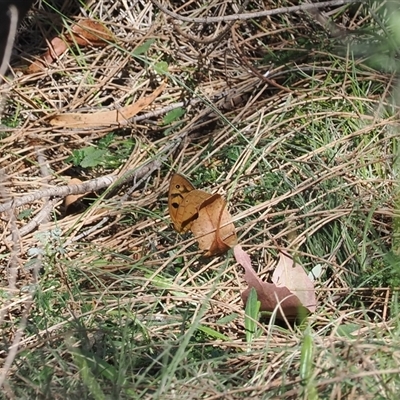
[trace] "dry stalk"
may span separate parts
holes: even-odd
[[[159,168],[161,164],[159,160],[155,160],[145,164],[143,166],[127,172],[122,178],[117,175],[109,175],[87,181],[81,184],[76,184],[58,187],[42,190],[29,194],[17,199],[8,201],[0,205],[0,213],[38,200],[49,197],[55,197],[64,198],[65,196],[82,194],[99,190],[110,186],[116,183],[120,185],[132,178],[135,179],[140,179],[147,174],[150,169],[154,168],[155,164]]]
[[[186,17],[172,11],[165,7],[156,0],[151,0],[153,4],[157,6],[161,11],[174,18],[181,21],[195,23],[207,24],[240,20],[245,20],[257,18],[288,13],[294,13],[300,11],[306,11],[326,7],[339,6],[352,3],[360,2],[362,3],[366,1],[362,0],[334,0],[316,3],[304,4],[298,6],[284,7],[256,12],[250,13],[240,13],[231,15],[216,17]]]

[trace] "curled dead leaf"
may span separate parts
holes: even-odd
[[[234,246],[234,253],[236,261],[245,268],[245,274],[244,278],[248,284],[248,288],[242,293],[242,298],[245,305],[252,287],[256,290],[258,298],[261,304],[259,310],[272,312],[276,310],[278,318],[294,319],[300,315],[304,315],[304,313],[314,312],[316,304],[314,286],[304,271],[304,276],[300,274],[297,266],[295,274],[288,267],[288,260],[281,257],[278,264],[279,270],[275,277],[276,282],[274,283],[263,282],[258,276],[251,265],[251,260],[249,255],[239,245]],[[300,299],[297,294],[301,292],[306,292],[304,298]],[[296,295],[292,290],[299,288]],[[281,285],[284,281],[286,286],[288,283],[290,287]],[[280,279],[286,274],[286,280]],[[305,283],[307,278],[309,282]],[[286,265],[279,265],[284,263]]]
[[[206,251],[205,256],[209,257],[210,256],[223,254],[231,248],[237,243],[237,238],[232,219],[226,207],[226,203],[220,194],[216,194],[203,201],[199,207],[198,216],[193,222],[191,226],[192,231],[198,241],[200,249],[205,250]]]
[[[49,44],[49,47],[45,54],[44,54],[39,58],[32,62],[27,69],[26,73],[34,73],[42,71],[47,67],[47,65],[53,62],[68,49],[67,43],[62,39],[58,37],[54,37]]]
[[[77,44],[81,46],[104,46],[111,42],[115,42],[115,38],[111,31],[105,27],[102,23],[89,19],[83,19],[73,25],[70,31],[61,37],[55,37],[50,41],[48,51],[39,58],[31,63],[27,69],[26,73],[35,73],[45,70],[47,65],[52,63],[59,57],[72,45]]]

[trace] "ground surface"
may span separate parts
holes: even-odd
[[[248,398],[395,399],[400,387],[399,329],[397,291],[399,284],[397,200],[398,90],[396,80],[399,36],[395,28],[400,14],[391,2],[366,2],[322,9],[323,13],[289,12],[225,22],[224,16],[297,5],[284,1],[234,2],[162,2],[164,6],[184,17],[221,17],[211,23],[194,23],[173,18],[151,1],[95,1],[79,8],[75,2],[35,7],[21,26],[12,63],[12,79],[1,87],[4,106],[0,136],[1,203],[36,193],[23,204],[6,206],[0,222],[1,374],[4,398],[91,398],[229,399]],[[299,326],[263,319],[247,337],[241,291],[246,288],[242,270],[231,254],[205,259],[191,235],[174,232],[167,211],[167,186],[174,171],[186,175],[197,188],[226,196],[241,245],[251,256],[254,268],[267,280],[281,248],[289,252],[308,270],[322,269],[316,281],[317,310]],[[113,34],[105,44],[82,46],[70,42],[68,49],[33,73],[29,66],[46,52],[48,42],[57,36],[65,40],[77,20],[97,20]],[[95,119],[81,126],[55,125],[54,117],[68,113],[90,114],[122,109],[115,124]],[[100,184],[65,202],[65,193],[43,190],[70,186],[72,177],[87,182],[99,177]],[[165,81],[165,87],[137,115],[127,116],[125,108],[153,94]],[[106,176],[115,177],[112,184],[100,180]]]

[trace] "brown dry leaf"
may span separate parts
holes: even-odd
[[[87,193],[85,194],[73,195],[69,195],[65,197],[64,202],[64,211],[65,215],[68,215],[70,211],[74,204],[85,196],[87,195]],[[68,183],[68,185],[81,184],[82,182],[80,179],[76,178],[72,178]]]
[[[294,319],[303,312],[311,312],[315,311],[315,303],[313,304],[304,305],[300,299],[287,287],[283,286],[279,286],[274,283],[263,282],[258,276],[251,265],[251,260],[249,255],[239,245],[234,246],[234,253],[236,261],[245,268],[245,274],[244,278],[248,284],[248,288],[242,293],[242,298],[245,304],[246,304],[251,288],[255,289],[257,293],[258,299],[261,303],[260,308],[261,311],[273,312],[276,308],[278,317],[282,319],[283,315],[288,319]]]
[[[81,46],[85,46],[89,45],[94,46],[105,46],[109,42],[115,42],[115,38],[111,31],[105,27],[102,23],[89,19],[83,19],[72,26],[71,32],[65,35],[68,42],[72,44],[76,43]]]
[[[65,35],[64,38],[57,37],[53,38],[49,44],[49,48],[43,56],[30,64],[26,71],[28,73],[33,73],[42,71],[46,68],[46,64],[50,64],[54,61],[66,51],[70,45],[77,44],[81,46],[86,46],[90,45],[95,46],[104,46],[109,42],[115,42],[115,38],[110,30],[109,30],[102,24],[96,21],[89,19],[82,19],[71,27],[71,32]]]
[[[235,228],[232,222],[232,219],[226,207],[226,202],[218,193],[203,201],[199,208],[197,219],[192,222],[191,229],[199,243],[200,249],[208,251],[205,254],[206,257],[222,254],[237,244],[237,237],[235,232]]]
[[[127,124],[129,119],[131,118],[148,106],[162,93],[166,86],[165,81],[150,95],[142,98],[133,104],[122,108],[118,110],[106,111],[88,114],[78,113],[68,113],[55,116],[50,119],[49,123],[54,126],[73,128],[87,128],[103,126],[116,125],[121,126]]]
[[[67,43],[62,39],[58,37],[54,37],[49,44],[49,48],[44,55],[41,56],[41,58],[34,61],[30,64],[25,73],[34,73],[42,71],[45,69],[47,64],[50,64],[66,51],[68,47]]]
[[[316,308],[316,301],[314,285],[301,265],[295,263],[293,259],[287,255],[281,252],[279,255],[279,260],[271,279],[275,286],[288,288],[292,293],[296,295],[301,302],[310,312],[314,312]]]

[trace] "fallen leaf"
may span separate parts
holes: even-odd
[[[73,210],[76,206],[76,203],[85,196],[88,194],[86,192],[85,194],[73,195],[67,195],[64,200],[64,214],[67,215],[71,213],[71,207]],[[83,182],[79,179],[77,178],[73,178],[68,182],[68,186],[69,185],[81,184]]]
[[[76,43],[81,46],[104,46],[111,42],[115,42],[115,38],[111,31],[105,27],[102,23],[89,19],[83,19],[78,22],[71,27],[71,32],[65,35],[66,38],[70,44]]]
[[[50,64],[54,61],[68,49],[67,43],[62,39],[58,37],[54,37],[49,44],[49,47],[45,54],[44,54],[39,58],[32,62],[29,66],[26,71],[28,73],[34,73],[42,71],[46,68],[48,64]]]
[[[86,46],[90,45],[95,46],[104,46],[110,42],[115,42],[115,38],[111,31],[105,27],[102,23],[88,19],[83,19],[73,25],[69,33],[67,33],[61,37],[55,37],[50,41],[48,50],[41,57],[30,64],[26,71],[28,73],[33,73],[43,71],[47,66],[47,65],[52,63],[68,49],[70,45],[77,44],[81,46]]]
[[[314,285],[302,266],[294,262],[292,258],[281,252],[279,255],[279,260],[271,279],[278,287],[285,287],[298,297],[304,307],[306,307],[310,312],[314,312],[316,307],[316,302]]]
[[[216,194],[203,201],[199,207],[197,219],[192,222],[191,229],[197,240],[198,240],[200,249],[207,251],[204,255],[208,257],[210,256],[223,254],[237,243],[237,237],[235,232],[235,228],[232,222],[232,219],[226,207],[226,203],[220,194]]]
[[[315,303],[304,305],[297,295],[295,295],[287,286],[279,286],[275,283],[263,282],[254,270],[251,264],[250,256],[239,245],[234,246],[234,255],[236,260],[245,270],[245,274],[244,278],[248,284],[248,288],[242,293],[243,302],[246,304],[251,288],[255,288],[259,300],[261,304],[260,311],[274,312],[276,310],[278,318],[286,318],[290,320],[295,318],[305,312],[311,312],[315,311]],[[287,274],[289,270],[284,265],[284,269]],[[312,286],[312,292],[315,300],[314,288]],[[295,286],[293,280],[291,287]],[[283,262],[287,263],[286,258]],[[279,277],[284,276],[281,273]]]
[[[114,125],[122,126],[127,124],[130,118],[131,118],[148,106],[162,93],[166,86],[164,81],[151,95],[141,98],[135,103],[117,110],[97,112],[89,114],[79,113],[68,113],[55,116],[50,119],[49,123],[54,126],[73,128],[87,128]]]

